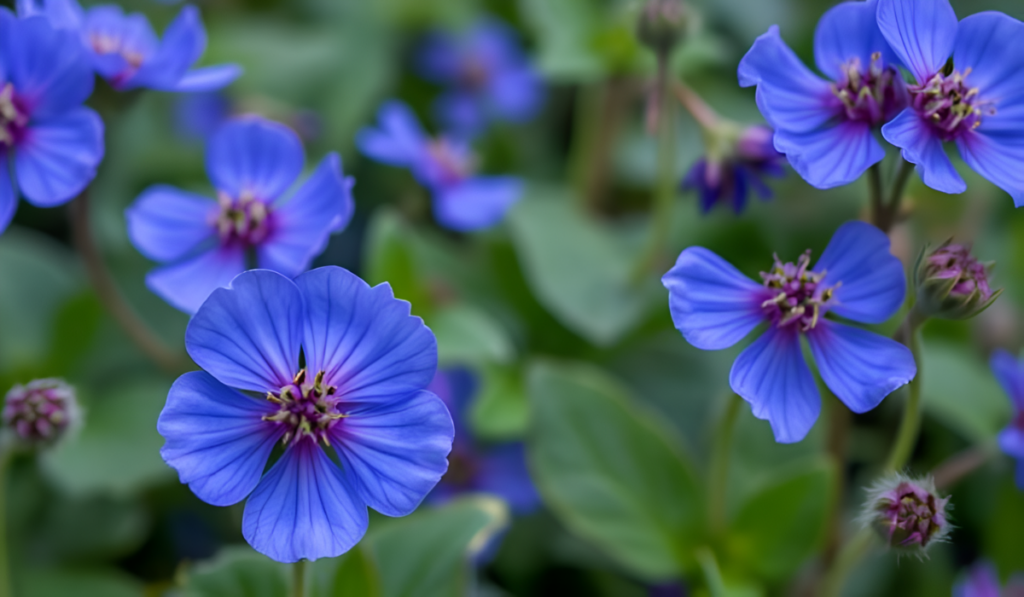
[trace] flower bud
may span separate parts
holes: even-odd
[[[678,42],[686,30],[688,11],[682,0],[648,0],[641,11],[637,28],[637,35],[640,41],[659,55],[666,55]]]
[[[951,530],[947,515],[948,497],[940,497],[931,478],[913,479],[901,474],[894,474],[880,482],[869,491],[867,504],[862,519],[878,532],[887,545],[893,548],[916,551],[921,554],[933,544],[942,541]]]
[[[757,125],[741,128],[733,123],[726,122],[718,127],[706,132],[707,154],[696,162],[687,174],[681,185],[683,190],[694,190],[699,193],[701,210],[706,213],[719,203],[731,205],[737,214],[744,209],[750,191],[756,192],[763,200],[771,197],[771,191],[764,181],[766,177],[778,178],[784,175],[784,156],[775,150],[773,143],[773,131],[768,127]]]
[[[26,385],[16,385],[7,393],[2,415],[4,426],[19,444],[30,447],[49,446],[57,442],[80,424],[81,414],[74,389],[60,379],[38,379],[30,382]]]
[[[987,278],[994,263],[980,263],[971,253],[969,247],[946,242],[929,254],[927,247],[922,252],[916,265],[915,280],[917,299],[916,307],[919,312],[930,317],[959,320],[971,318],[985,310],[1001,294],[1002,289],[992,291]]]

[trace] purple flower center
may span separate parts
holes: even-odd
[[[118,55],[125,61],[126,67],[112,78],[112,84],[116,86],[133,76],[145,61],[146,55],[142,50],[131,47],[120,37],[102,33],[93,33],[88,36],[88,43],[97,55]]]
[[[982,302],[987,301],[993,293],[988,282],[986,268],[970,252],[970,248],[962,245],[949,244],[939,248],[927,258],[931,277],[941,279],[957,279],[949,295],[965,297],[978,293]]]
[[[947,524],[944,514],[946,499],[939,499],[932,493],[909,482],[902,482],[893,490],[881,498],[877,507],[883,518],[883,522],[888,532],[890,545],[915,546],[925,547]]]
[[[16,387],[7,395],[3,411],[3,419],[6,426],[14,430],[22,440],[33,442],[46,442],[56,439],[67,427],[71,419],[69,389],[65,385],[55,382],[35,382],[23,387]]]
[[[839,81],[831,85],[832,92],[839,101],[844,114],[848,120],[868,123],[872,125],[882,124],[906,106],[906,95],[899,75],[894,68],[884,66],[880,52],[875,52],[871,57],[870,63],[865,70],[860,59],[856,57],[842,66],[842,74]]]
[[[17,98],[12,83],[6,83],[0,90],[0,146],[12,147],[22,138],[29,119],[23,103]]]
[[[238,244],[247,247],[258,245],[266,239],[270,231],[271,212],[267,204],[257,198],[249,192],[243,192],[239,197],[234,199],[224,193],[217,195],[220,208],[214,222],[223,245]]]
[[[996,113],[993,102],[980,100],[979,89],[968,87],[965,80],[972,70],[969,68],[961,74],[958,70],[948,74],[939,73],[923,84],[909,86],[913,107],[924,120],[928,122],[944,141],[954,140],[966,131],[974,129],[981,125],[983,115],[992,115]]]
[[[477,56],[469,55],[462,62],[459,69],[459,80],[463,86],[471,90],[478,91],[484,89],[487,85],[491,76],[490,69],[484,60]]]
[[[348,415],[337,412],[338,399],[335,395],[337,387],[324,385],[324,371],[319,371],[311,382],[307,379],[306,370],[302,368],[294,378],[292,383],[281,388],[277,394],[268,392],[267,400],[279,405],[279,411],[273,415],[265,415],[262,420],[275,422],[285,426],[286,431],[282,441],[286,446],[289,442],[296,443],[306,437],[329,446],[328,431],[339,421]]]
[[[458,184],[473,174],[475,169],[473,157],[469,152],[445,139],[437,139],[429,142],[427,146],[427,152],[430,162],[430,175],[434,183],[443,186]]]
[[[762,303],[762,309],[774,326],[781,327],[793,324],[799,326],[800,331],[809,331],[815,327],[820,317],[827,311],[837,286],[825,286],[821,284],[826,272],[814,272],[809,269],[811,253],[808,249],[795,264],[791,262],[783,264],[776,254],[774,258],[774,266],[770,272],[760,272],[764,285],[770,292],[770,297]]]

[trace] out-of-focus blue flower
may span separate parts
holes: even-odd
[[[18,0],[18,11],[21,16],[43,15],[57,28],[78,31],[85,47],[92,55],[93,68],[117,90],[144,88],[173,92],[196,92],[216,90],[228,85],[241,74],[241,67],[231,64],[212,66],[190,70],[206,50],[206,35],[197,8],[187,5],[168,27],[162,40],[157,37],[146,17],[140,13],[126,14],[118,5],[99,5],[84,11],[76,0]]]
[[[914,164],[926,185],[947,194],[966,191],[966,184],[954,168],[944,149],[944,142],[954,140],[965,163],[1012,196],[1016,206],[1024,205],[1024,54],[1020,48],[1024,24],[999,12],[984,12],[972,15],[959,22],[948,0],[878,0],[878,24],[885,37],[917,81],[908,87],[912,105],[881,129],[885,139],[902,150],[903,158]],[[952,55],[952,68],[946,67]]]
[[[729,203],[737,214],[745,208],[748,194],[751,187],[763,200],[772,197],[772,191],[763,181],[764,177],[783,177],[785,172],[782,164],[784,157],[773,146],[771,129],[761,126],[750,126],[741,133],[731,153],[723,157],[706,156],[699,159],[684,178],[682,185],[684,190],[694,190],[699,193],[701,210],[706,213],[719,203]]]
[[[522,180],[509,176],[475,176],[473,158],[466,144],[448,137],[432,138],[426,135],[412,111],[403,103],[391,100],[381,108],[378,115],[379,128],[362,129],[357,138],[357,145],[362,153],[375,160],[394,166],[408,168],[417,180],[431,191],[433,198],[433,212],[439,224],[455,231],[472,231],[496,225],[522,194]]]
[[[184,94],[178,97],[174,107],[175,132],[185,139],[204,141],[211,137],[230,117],[232,110],[231,100],[224,94],[218,91]]]
[[[751,404],[755,416],[769,421],[778,442],[789,443],[802,440],[817,420],[821,404],[819,392],[802,353],[800,337],[806,336],[821,377],[834,394],[854,412],[863,413],[875,408],[886,395],[909,382],[917,372],[911,351],[898,342],[863,329],[824,318],[828,312],[863,324],[882,324],[904,303],[906,284],[902,263],[891,254],[888,236],[864,222],[849,222],[840,227],[813,268],[809,250],[794,263],[782,263],[776,255],[774,268],[761,274],[763,285],[755,283],[713,252],[699,246],[683,250],[675,265],[661,280],[670,293],[670,309],[675,325],[692,345],[705,350],[725,349],[737,343],[758,325],[768,323],[768,329],[737,357],[730,374],[731,389]]]
[[[815,56],[818,69],[832,81],[822,80],[810,71],[781,39],[777,25],[758,38],[740,63],[738,73],[741,87],[757,86],[757,103],[763,115],[775,131],[774,146],[786,155],[796,171],[814,187],[829,188],[853,182],[868,168],[884,159],[884,150],[874,137],[873,130],[897,115],[908,103],[907,91],[896,66],[899,62],[879,30],[875,17],[877,0],[846,2],[828,10],[818,23],[815,34]]]
[[[990,562],[981,561],[974,564],[969,570],[966,576],[955,585],[952,592],[952,597],[1024,597],[1024,577],[1017,575],[1010,579],[1009,584],[1002,590],[996,569]]]
[[[42,18],[17,19],[6,9],[0,7],[0,234],[6,229],[15,214],[19,194],[38,207],[53,207],[66,203],[82,191],[94,177],[104,154],[103,124],[96,112],[82,105],[93,91],[93,79],[88,59],[72,34],[55,30]]]
[[[367,506],[389,516],[403,516],[413,511],[445,473],[455,429],[443,401],[425,389],[435,374],[437,362],[436,339],[420,318],[411,316],[409,303],[395,299],[388,284],[372,287],[341,267],[323,267],[300,275],[294,282],[274,271],[247,271],[213,293],[190,322],[184,339],[190,356],[204,370],[183,374],[173,385],[156,427],[166,441],[160,454],[200,499],[217,506],[233,505],[248,497],[242,520],[243,537],[258,551],[282,563],[337,556],[357,544],[368,526]],[[283,454],[264,476],[266,463],[279,440],[284,446]],[[324,450],[329,447],[334,449],[338,464]],[[300,350],[306,367],[300,369]]]
[[[214,135],[207,147],[206,166],[217,193],[217,201],[165,185],[150,186],[126,211],[129,237],[137,249],[148,258],[168,265],[148,273],[147,286],[177,308],[194,313],[215,288],[222,287],[247,268],[247,259],[254,258],[256,266],[293,277],[304,271],[324,249],[331,233],[345,229],[355,208],[351,193],[354,180],[343,176],[340,157],[333,152],[325,157],[311,176],[288,198],[285,194],[301,173],[305,160],[302,144],[296,134],[285,126],[256,116],[234,118]]]
[[[1003,349],[994,351],[990,361],[991,367],[995,376],[1003,388],[1010,400],[1013,408],[1013,418],[1008,426],[1000,434],[998,439],[1001,450],[1017,461],[1016,472],[1016,481],[1019,488],[1024,490],[1024,364]]]
[[[541,106],[544,94],[543,82],[520,47],[514,32],[504,24],[492,18],[485,18],[460,34],[437,32],[430,34],[422,44],[417,54],[417,68],[422,76],[446,87],[444,94],[436,101],[435,110],[440,121],[449,129],[466,136],[478,134],[492,121],[523,122],[533,117]]]
[[[477,390],[478,381],[470,371],[464,369],[440,370],[428,388],[446,404],[454,422],[456,433],[449,460],[450,464],[447,472],[430,496],[432,501],[443,502],[465,492],[481,492],[493,494],[505,500],[514,513],[525,514],[532,512],[540,505],[540,498],[528,472],[523,444],[519,442],[508,442],[484,447],[473,435],[468,419],[469,411]]]

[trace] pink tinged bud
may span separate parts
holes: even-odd
[[[876,530],[889,547],[905,550],[916,551],[921,555],[933,544],[944,540],[951,529],[947,514],[949,498],[938,495],[932,478],[912,479],[901,474],[895,474],[879,482],[869,491],[867,505],[861,519]]]
[[[927,247],[922,252],[916,265],[915,282],[917,297],[916,307],[923,315],[945,319],[966,319],[976,316],[990,306],[1001,293],[1001,289],[993,291],[987,278],[995,263],[981,263],[971,253],[970,247],[947,242],[929,253]]]
[[[82,417],[74,389],[59,379],[38,379],[24,385],[16,385],[7,394],[3,411],[3,425],[6,433],[13,433],[15,442],[30,447],[36,447],[54,444],[80,425]]]
[[[667,54],[679,41],[685,32],[687,27],[688,9],[683,0],[648,0],[641,10],[637,26],[637,36],[640,41],[658,54]]]

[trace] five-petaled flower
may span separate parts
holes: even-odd
[[[219,507],[237,503],[249,496],[242,519],[243,536],[256,550],[284,563],[336,556],[355,546],[367,529],[367,506],[391,517],[412,513],[445,472],[455,430],[444,402],[426,389],[438,366],[435,337],[419,318],[411,316],[409,303],[395,299],[388,284],[371,287],[343,268],[323,267],[303,274],[294,280],[264,269],[246,272],[213,293],[190,322],[185,339],[188,353],[204,371],[185,373],[173,385],[156,427],[167,441],[160,454],[200,499]],[[279,459],[263,475],[270,453],[279,442],[285,447]],[[336,463],[325,450],[334,449]]]
[[[476,176],[473,157],[465,144],[448,137],[431,138],[426,135],[409,107],[395,100],[384,105],[379,112],[380,129],[367,128],[361,131],[356,140],[361,152],[375,160],[395,166],[408,168],[417,180],[433,193],[433,212],[438,223],[447,228],[461,232],[481,229],[496,225],[522,194],[522,183],[520,179],[508,176]]]
[[[1019,488],[1024,490],[1024,364],[1003,349],[994,352],[990,361],[991,367],[995,376],[1011,401],[1013,416],[1009,425],[999,434],[998,441],[1002,451],[1016,460],[1016,481]]]
[[[838,229],[816,265],[812,268],[809,250],[794,263],[783,263],[776,257],[772,270],[762,273],[763,285],[755,283],[713,252],[699,246],[685,249],[662,281],[670,293],[670,309],[676,327],[692,345],[705,350],[725,349],[735,344],[761,323],[768,323],[768,329],[737,357],[730,374],[731,389],[751,404],[755,416],[770,422],[777,441],[785,443],[803,440],[818,417],[821,405],[819,392],[802,353],[800,337],[806,337],[821,377],[832,392],[854,412],[863,413],[875,408],[887,394],[908,383],[917,372],[911,351],[898,342],[866,330],[827,319],[827,313],[866,324],[880,324],[893,315],[903,304],[906,292],[905,275],[900,261],[890,253],[889,237],[876,228],[863,222],[848,222]]]
[[[345,228],[355,208],[351,195],[353,180],[342,175],[340,157],[333,153],[326,156],[309,179],[288,198],[284,195],[301,173],[305,159],[302,144],[295,133],[283,125],[253,115],[230,120],[210,139],[205,164],[217,192],[217,201],[161,184],[148,188],[126,212],[129,237],[140,252],[152,260],[171,264],[148,273],[146,285],[174,306],[186,312],[195,312],[214,289],[225,285],[247,268],[247,260],[253,257],[257,266],[294,277],[308,268],[313,258],[323,251],[331,234]]]
[[[944,141],[955,142],[964,161],[973,169],[1012,196],[1017,206],[1024,205],[1024,57],[1020,44],[1024,33],[1024,24],[999,12],[984,12],[972,15],[959,22],[948,0],[878,0],[878,24],[886,39],[916,80],[910,87],[911,106],[882,128],[884,139],[901,148],[903,159],[915,164],[925,184],[946,194],[966,191],[966,184],[954,168],[944,149]]]
[[[767,176],[776,178],[784,176],[783,157],[773,146],[771,129],[763,126],[750,126],[741,131],[724,156],[708,155],[699,159],[691,168],[682,182],[682,190],[696,190],[699,196],[701,209],[705,214],[719,203],[730,204],[736,213],[742,212],[746,205],[748,193],[751,188],[763,199],[772,197],[772,192],[762,179]]]
[[[93,91],[93,79],[88,59],[72,34],[54,30],[44,18],[17,19],[6,8],[0,8],[0,234],[7,228],[16,211],[18,194],[39,207],[53,207],[65,203],[81,192],[94,177],[104,154],[103,124],[96,112],[82,105]]]
[[[817,66],[832,82],[825,81],[812,73],[782,40],[775,25],[758,38],[739,64],[739,82],[742,87],[757,86],[757,104],[767,121],[775,129],[774,146],[786,155],[796,171],[814,187],[827,188],[848,184],[857,179],[864,171],[884,158],[884,150],[873,134],[877,127],[893,118],[907,105],[908,97],[904,83],[896,67],[898,61],[879,30],[875,17],[877,0],[863,2],[845,2],[831,9],[823,15],[816,28],[814,46]]]
[[[533,117],[540,107],[544,93],[543,84],[539,75],[530,64],[520,47],[513,31],[496,19],[482,19],[469,29],[458,34],[435,32],[428,36],[417,55],[417,70],[426,78],[447,88],[435,104],[435,112],[445,127],[463,135],[479,134],[491,121],[523,122]]]

